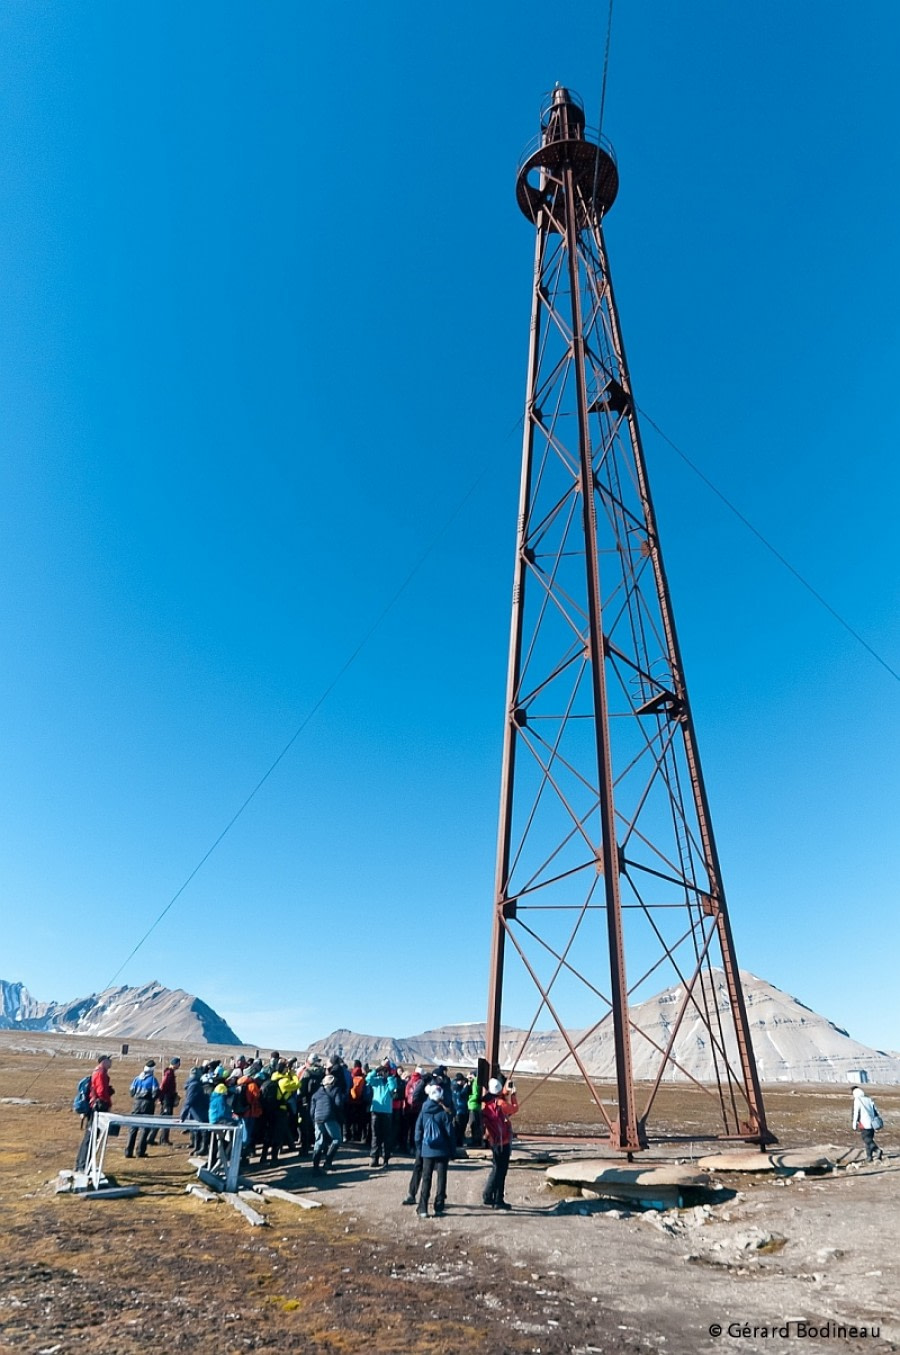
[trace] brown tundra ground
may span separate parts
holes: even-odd
[[[73,1040],[35,1036],[28,1051],[20,1032],[0,1034],[0,1098],[25,1098],[3,1102],[0,1144],[0,1351],[26,1355],[131,1355],[148,1347],[222,1355],[248,1351],[400,1353],[635,1352],[879,1352],[900,1350],[900,1155],[895,1156],[900,1088],[872,1089],[885,1120],[883,1164],[845,1167],[825,1176],[745,1176],[717,1173],[717,1191],[705,1207],[647,1212],[549,1187],[529,1145],[509,1173],[509,1214],[486,1210],[480,1203],[486,1163],[476,1156],[451,1166],[448,1213],[425,1221],[401,1205],[412,1161],[399,1156],[386,1171],[372,1171],[359,1147],[343,1147],[333,1174],[318,1178],[292,1154],[273,1172],[253,1166],[248,1176],[299,1191],[326,1206],[311,1212],[280,1202],[259,1202],[269,1226],[255,1229],[225,1203],[205,1204],[184,1191],[195,1175],[180,1137],[143,1160],[125,1160],[117,1143],[109,1151],[106,1170],[118,1185],[140,1184],[140,1197],[91,1201],[55,1192],[58,1171],[72,1166],[80,1134],[70,1103],[76,1083],[92,1065]],[[767,1087],[768,1117],[784,1148],[830,1143],[853,1151],[847,1086]],[[518,1120],[519,1131],[591,1132],[595,1119],[583,1084],[554,1081],[532,1091]],[[705,1098],[693,1088],[669,1088],[660,1101],[658,1127],[688,1138],[646,1156],[682,1160],[716,1149],[699,1140]],[[128,1110],[127,1086],[151,1050],[159,1062],[169,1052],[142,1042],[113,1064],[118,1110]],[[554,1154],[597,1153],[597,1148],[552,1146]]]

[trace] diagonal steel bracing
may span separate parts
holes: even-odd
[[[579,101],[558,88],[542,114],[540,145],[522,163],[517,182],[518,203],[535,228],[535,255],[503,754],[488,1019],[488,1061],[500,1067],[502,1001],[515,972],[517,1002],[536,989],[539,1003],[514,1057],[524,1062],[542,1014],[558,1028],[567,1051],[561,1064],[584,1077],[612,1145],[628,1152],[647,1146],[659,1087],[676,1075],[704,1087],[713,1113],[708,1132],[770,1142],[750,1035],[602,228],[617,191],[618,173],[610,147],[588,134]],[[668,981],[674,995],[656,1030],[639,1024],[634,1010]],[[615,1113],[605,1110],[597,1088],[598,1040],[616,1090]],[[707,1052],[703,1078],[692,1067],[684,1043],[687,1031]],[[637,1095],[632,1048],[640,1056],[641,1096]]]

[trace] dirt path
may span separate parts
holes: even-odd
[[[277,1173],[253,1167],[249,1177],[301,1190],[327,1206],[310,1212],[279,1201],[263,1205],[270,1227],[256,1230],[225,1204],[204,1205],[184,1191],[195,1176],[183,1146],[155,1149],[146,1161],[125,1161],[120,1146],[111,1148],[107,1170],[122,1184],[140,1184],[140,1197],[92,1202],[53,1193],[57,1171],[73,1162],[80,1132],[69,1106],[83,1063],[12,1052],[0,1064],[0,1125],[0,1352],[4,1355],[139,1355],[151,1345],[198,1355],[241,1355],[247,1351],[333,1355],[610,1355],[709,1355],[710,1351],[883,1353],[900,1349],[900,1155],[878,1167],[791,1179],[724,1177],[718,1204],[656,1215],[561,1196],[532,1158],[513,1164],[506,1187],[512,1213],[489,1212],[480,1203],[487,1164],[474,1158],[451,1166],[448,1214],[421,1222],[403,1203],[412,1163],[399,1157],[387,1171],[372,1171],[361,1149],[343,1147],[333,1176],[316,1177],[293,1157]],[[850,1140],[845,1087],[773,1090],[782,1146]],[[552,1088],[556,1117],[578,1126],[576,1089]],[[900,1099],[881,1094],[889,1127],[900,1120]],[[693,1103],[685,1095],[674,1130],[688,1133]],[[879,1334],[847,1335],[853,1325]]]
[[[334,1173],[314,1191],[332,1210],[359,1216],[422,1252],[446,1244],[483,1247],[487,1258],[510,1262],[522,1285],[535,1292],[563,1281],[567,1292],[582,1306],[598,1303],[613,1316],[615,1330],[645,1347],[673,1353],[738,1349],[767,1355],[800,1349],[881,1352],[900,1349],[900,1161],[823,1177],[730,1177],[727,1182],[737,1193],[723,1205],[663,1213],[637,1212],[596,1201],[565,1199],[547,1187],[542,1166],[516,1165],[509,1174],[507,1196],[515,1209],[503,1215],[480,1204],[486,1165],[476,1160],[452,1165],[445,1217],[422,1220],[400,1204],[408,1184],[409,1160],[394,1161],[388,1171],[370,1173],[359,1150],[345,1150]],[[292,1185],[311,1182],[305,1166],[287,1173]],[[723,1334],[709,1334],[717,1323]]]

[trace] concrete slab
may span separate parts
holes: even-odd
[[[311,1199],[280,1188],[267,1186],[262,1184],[256,1184],[251,1188],[265,1199],[276,1199],[309,1210],[323,1208],[321,1200]]]
[[[643,1164],[626,1167],[614,1165],[603,1159],[582,1159],[554,1165],[546,1169],[546,1177],[551,1183],[585,1189],[597,1196],[625,1200],[656,1208],[681,1207],[687,1198],[710,1189],[710,1178],[706,1173],[672,1164],[658,1165]]]
[[[760,1152],[756,1150],[741,1150],[710,1155],[699,1159],[698,1166],[705,1170],[720,1173],[734,1173],[791,1175],[800,1171],[808,1173],[823,1173],[834,1169],[839,1159],[831,1153],[830,1146],[817,1146],[812,1148],[781,1151]]]
[[[245,1195],[232,1192],[223,1192],[220,1198],[233,1207],[245,1217],[251,1226],[258,1227],[268,1226],[268,1220],[250,1205]]]
[[[141,1192],[140,1186],[129,1186],[125,1187],[104,1187],[86,1190],[80,1194],[80,1198],[88,1200],[128,1198],[138,1196]]]

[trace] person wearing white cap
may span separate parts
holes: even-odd
[[[160,1093],[160,1088],[155,1076],[155,1060],[148,1059],[141,1074],[133,1080],[130,1090],[133,1099],[131,1115],[139,1115],[152,1116]],[[134,1154],[135,1143],[139,1132],[137,1127],[131,1127],[124,1156],[131,1158]],[[147,1143],[151,1129],[143,1129],[141,1134],[137,1155],[141,1157],[147,1157]]]
[[[443,1088],[437,1083],[430,1083],[427,1089],[425,1103],[416,1123],[415,1138],[417,1161],[422,1163],[422,1174],[416,1214],[421,1218],[427,1217],[432,1178],[436,1180],[434,1215],[443,1214],[446,1203],[446,1186],[449,1161],[455,1155],[455,1133],[452,1120],[442,1101]]]
[[[488,1090],[483,1099],[482,1111],[484,1132],[491,1147],[492,1167],[483,1195],[484,1204],[495,1209],[506,1210],[512,1208],[504,1199],[505,1182],[510,1160],[513,1133],[509,1118],[519,1109],[514,1082],[510,1080],[505,1083],[495,1077],[489,1080]]]
[[[875,1143],[875,1132],[883,1127],[883,1121],[872,1098],[867,1095],[861,1086],[853,1086],[852,1127],[861,1133],[867,1163],[883,1160],[883,1150]]]

